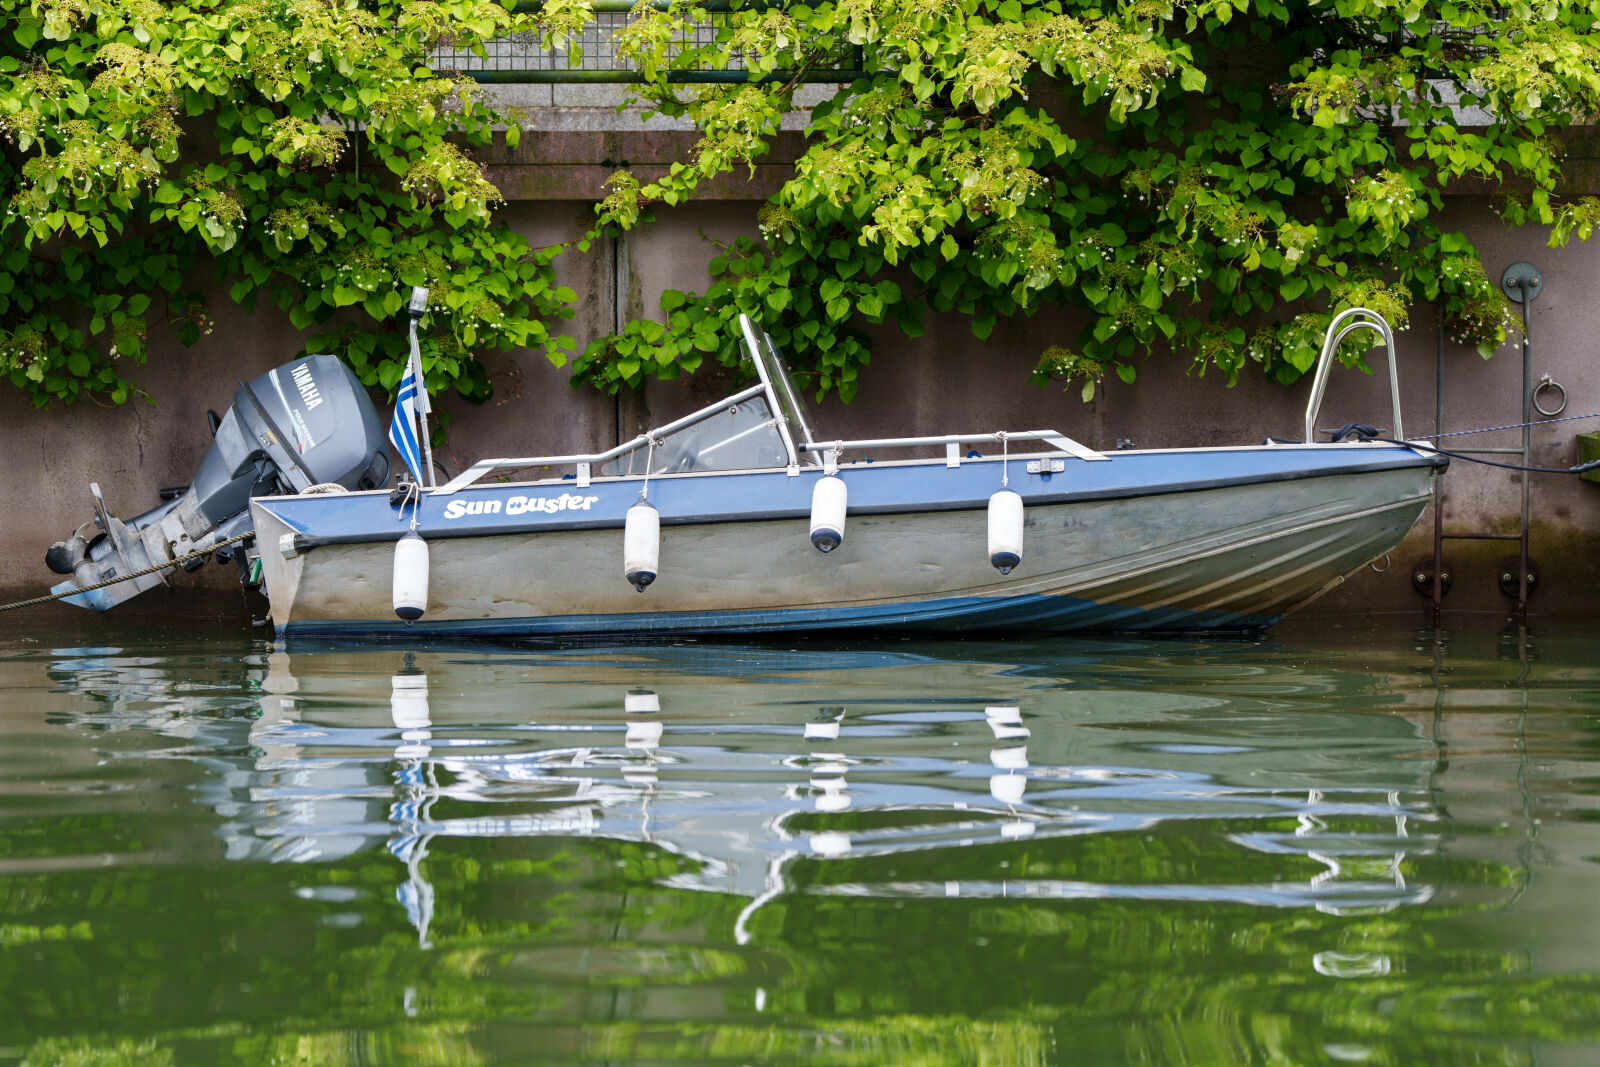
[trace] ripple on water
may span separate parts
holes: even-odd
[[[611,1059],[745,1062],[786,1060],[976,1062],[1460,1062],[1528,1058],[1551,1046],[1592,1051],[1600,1035],[1595,934],[1600,668],[1570,634],[1513,643],[1458,634],[1437,642],[1406,634],[1304,643],[1116,640],[741,647],[290,649],[218,636],[120,636],[117,645],[0,648],[0,927],[7,988],[29,991],[0,1022],[0,1046],[53,1055],[257,1062],[360,1041],[371,1058],[448,1062]]]

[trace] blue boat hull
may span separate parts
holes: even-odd
[[[622,524],[643,485],[638,477],[487,486],[423,498],[417,528],[430,545],[431,586],[425,615],[404,624],[391,611],[390,585],[394,543],[411,525],[412,509],[395,510],[384,493],[264,498],[253,504],[272,616],[281,635],[309,637],[529,637],[822,632],[1036,632],[1260,629],[1396,545],[1426,505],[1438,461],[1405,448],[1366,444],[1120,453],[1103,462],[1067,460],[1062,471],[1027,471],[1028,456],[1010,460],[1003,477],[1026,504],[1025,546],[1021,565],[1004,577],[988,564],[985,507],[1004,474],[998,459],[846,465],[840,472],[850,493],[844,545],[824,556],[807,539],[807,515],[818,470],[656,476],[647,491],[661,518],[660,578],[638,594],[622,577]]]

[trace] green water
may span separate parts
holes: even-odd
[[[1282,633],[1268,641],[1134,640],[528,649],[277,646],[235,634],[0,633],[0,1064],[761,1064],[1595,1064],[1600,1054],[1600,633]]]

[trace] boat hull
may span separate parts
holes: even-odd
[[[1025,474],[1025,461],[1012,460],[1007,477],[1026,502],[1023,563],[1004,577],[989,564],[983,503],[1001,481],[998,462],[969,462],[952,471],[942,462],[846,468],[851,507],[842,546],[824,555],[811,546],[804,509],[818,471],[651,479],[650,498],[661,510],[660,577],[641,594],[623,579],[621,517],[640,489],[638,480],[608,480],[579,490],[572,481],[477,489],[425,500],[419,525],[431,548],[429,610],[414,624],[395,619],[390,601],[394,542],[410,523],[379,494],[263,499],[253,505],[273,620],[282,636],[368,637],[752,634],[831,631],[1032,632],[1261,629],[1399,543],[1427,503],[1437,462],[1402,448],[1347,450],[1261,449],[1173,451],[1091,464],[1075,460],[1066,474]],[[302,552],[274,551],[298,537]]]

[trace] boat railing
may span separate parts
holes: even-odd
[[[1344,340],[1349,336],[1362,330],[1370,330],[1377,333],[1386,347],[1389,367],[1393,425],[1393,435],[1396,440],[1406,440],[1403,430],[1399,392],[1397,364],[1392,328],[1380,314],[1369,309],[1357,307],[1344,310],[1334,317],[1327,330],[1317,365],[1305,418],[1304,441],[1309,444],[1315,440],[1315,424],[1323,398],[1333,357]]]
[[[593,454],[485,459],[477,462],[446,484],[430,491],[430,495],[450,495],[472,484],[494,469],[530,467],[577,466],[578,486],[588,486],[593,467],[646,447],[669,434],[745,400],[766,393],[766,385],[755,385],[607,451]],[[960,466],[962,445],[1008,442],[1038,442],[1085,461],[1107,460],[1106,456],[1051,429],[916,437],[848,440],[819,443],[800,442],[796,447],[802,453],[832,454],[834,464],[839,454],[849,451],[946,446],[948,467]]]
[[[847,451],[945,446],[947,450],[947,466],[958,467],[961,459],[960,446],[967,444],[1037,441],[1086,461],[1107,460],[1106,456],[1053,430],[1031,430],[982,433],[801,443],[797,448],[802,452],[839,455]]]
[[[754,397],[771,395],[767,383],[756,384],[603,452],[587,454],[487,459],[476,462],[446,484],[430,491],[430,495],[450,495],[472,484],[491,471],[504,468],[574,466],[578,468],[577,477],[579,487],[588,486],[593,465],[605,463],[651,445],[666,436]]]

